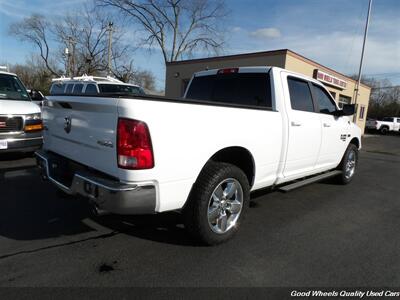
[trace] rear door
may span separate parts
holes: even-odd
[[[68,158],[109,174],[117,175],[116,148],[117,106],[118,99],[111,98],[67,96],[49,96],[43,108],[43,116],[45,128],[44,135],[44,148],[64,156]]]
[[[321,140],[321,127],[319,114],[315,112],[315,107],[312,96],[311,84],[305,80],[282,72],[283,82],[288,84],[285,90],[285,102],[288,120],[288,141],[286,159],[283,175],[288,179],[296,178],[310,173],[314,170],[320,148]]]

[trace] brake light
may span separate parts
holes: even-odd
[[[117,137],[117,151],[118,167],[126,169],[149,169],[154,167],[154,161],[150,134],[146,123],[139,121],[130,119],[118,118]]]
[[[218,71],[218,74],[230,74],[237,73],[239,69],[237,68],[227,68],[223,69],[219,69]]]

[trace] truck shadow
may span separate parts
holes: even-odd
[[[115,232],[142,239],[163,243],[186,246],[202,246],[185,231],[181,214],[177,212],[168,212],[154,215],[134,216],[120,216],[114,215],[99,217],[95,217],[91,214],[87,200],[82,198],[67,196],[49,183],[42,181],[39,172],[35,167],[34,160],[28,157],[27,162],[25,156],[13,155],[12,159],[18,159],[9,163],[4,159],[5,164],[0,164],[0,236],[15,240],[28,241],[47,239],[53,239],[65,236],[75,236],[90,232],[95,233],[99,230],[90,225],[89,219],[102,226]],[[255,194],[257,197],[270,191],[260,191]],[[255,207],[260,205],[251,200],[250,207]]]
[[[138,238],[163,243],[185,246],[202,246],[198,243],[185,231],[181,214],[177,212],[166,212],[155,215],[122,216],[113,215],[100,217],[93,219],[98,223],[112,230]]]
[[[31,240],[53,238],[68,235],[73,235],[91,231],[95,230],[85,224],[81,221],[88,216],[85,202],[79,201],[75,199],[70,199],[62,198],[54,187],[49,184],[42,181],[38,170],[32,166],[28,167],[17,166],[13,167],[0,168],[0,235],[15,240]]]

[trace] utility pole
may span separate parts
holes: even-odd
[[[362,69],[364,56],[365,48],[367,38],[369,23],[371,8],[372,4],[372,0],[369,0],[369,3],[367,17],[365,26],[363,42],[361,56],[360,63],[359,67],[358,78],[354,93],[355,93],[354,98],[354,103],[356,107],[356,112],[353,118],[353,122],[356,123],[358,110],[357,105],[360,83],[361,83]]]
[[[76,42],[72,36],[69,36],[67,39],[67,48],[65,49],[65,53],[67,56],[67,74],[69,77],[73,77],[74,76],[75,66],[75,46],[77,42]]]
[[[111,75],[112,73],[112,40],[113,26],[113,22],[109,22],[108,27],[109,36],[108,47],[108,75]]]

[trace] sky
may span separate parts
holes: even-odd
[[[290,49],[302,55],[345,74],[357,74],[359,65],[364,29],[369,0],[249,0],[225,0],[230,14],[223,21],[226,31],[225,35],[226,45],[221,54],[226,55],[280,49]],[[365,53],[363,74],[380,79],[388,78],[393,84],[400,84],[400,0],[373,0],[368,38]],[[0,62],[23,63],[34,50],[31,45],[19,41],[7,33],[11,23],[19,21],[33,13],[39,13],[55,19],[61,17],[69,10],[79,9],[85,3],[93,0],[60,0],[56,1],[34,0],[0,0]],[[156,50],[150,51],[139,48],[134,54],[134,62],[137,68],[151,71],[156,77],[157,88],[164,89],[165,69],[160,52]],[[136,43],[132,35],[127,35],[127,42]],[[194,57],[206,57],[207,53],[197,52]]]

